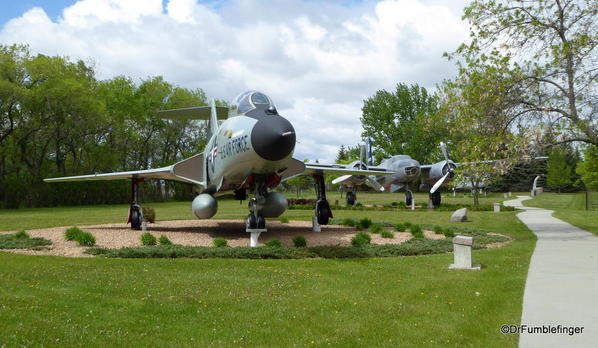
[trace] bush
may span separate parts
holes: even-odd
[[[227,247],[228,245],[228,243],[226,239],[222,238],[216,238],[214,239],[213,240],[213,245],[216,247]]]
[[[454,237],[455,235],[455,233],[453,229],[447,228],[445,230],[444,228],[443,234],[447,237]]]
[[[69,241],[73,241],[76,240],[79,235],[83,233],[84,232],[77,227],[73,227],[68,229],[64,232],[65,240]]]
[[[160,235],[159,241],[158,239],[160,245],[170,245],[174,244],[169,240],[169,238],[163,235],[161,237]]]
[[[394,225],[394,229],[399,232],[404,232],[406,229],[405,225],[400,223]]]
[[[379,225],[377,224],[372,224],[370,227],[370,232],[376,234],[378,234],[385,230]]]
[[[363,207],[363,204],[359,202],[356,202],[354,205],[354,207]]]
[[[356,224],[355,220],[354,220],[350,218],[346,218],[342,221],[341,225],[354,227]]]
[[[156,216],[154,208],[148,207],[142,207],[142,210],[143,218],[147,221],[151,223],[153,223],[155,222],[155,218]]]
[[[394,234],[392,232],[385,230],[384,230],[380,233],[383,238],[394,238]]]
[[[14,234],[8,234],[0,235],[0,249],[31,249],[36,250],[45,249],[44,245],[45,246],[53,244],[51,241],[43,238],[19,238],[15,236],[18,232]]]
[[[306,247],[307,245],[306,239],[302,236],[297,236],[292,239],[292,240],[295,247]]]
[[[142,234],[140,238],[142,244],[148,246],[153,246],[157,244],[157,239],[151,233],[147,232],[143,234]]]
[[[438,226],[434,226],[433,229],[434,233],[439,234],[443,234],[443,230],[442,227]]]
[[[82,232],[77,236],[76,241],[82,246],[94,246],[96,242],[96,240],[94,236],[89,232]]]
[[[268,240],[265,244],[266,247],[274,248],[278,248],[282,247],[282,242],[281,244],[280,240],[273,238],[275,239],[272,239]]]
[[[402,225],[404,225],[406,229],[408,229],[413,225],[409,222],[406,222]]]
[[[352,245],[357,247],[366,245],[370,244],[371,240],[371,236],[368,234],[364,232],[359,232],[351,239],[351,243]]]
[[[359,224],[365,229],[369,228],[372,224],[372,220],[368,218],[363,218],[359,220]]]
[[[280,217],[279,220],[282,223],[289,223],[289,218],[287,217]]]
[[[30,237],[30,235],[23,230],[20,231],[15,233],[14,236],[17,239],[29,239]]]
[[[424,238],[423,232],[420,226],[418,225],[411,225],[410,227],[410,231],[414,238]]]

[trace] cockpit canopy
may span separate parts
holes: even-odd
[[[257,91],[249,91],[242,93],[235,98],[230,102],[229,116],[235,116],[240,114],[244,114],[256,108],[257,105],[265,105],[266,108],[274,105],[269,97],[262,93]]]

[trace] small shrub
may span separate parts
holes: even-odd
[[[368,234],[364,232],[358,232],[351,240],[351,244],[356,247],[370,244],[371,240],[371,236]]]
[[[23,230],[20,231],[15,233],[14,236],[17,239],[29,239],[30,237],[30,235]]]
[[[345,226],[349,226],[353,227],[357,225],[356,224],[355,220],[354,220],[350,218],[344,218],[341,224]]]
[[[222,238],[216,238],[214,239],[213,240],[213,245],[216,247],[227,247],[228,245],[228,243],[226,239]]]
[[[155,222],[155,218],[156,216],[154,208],[148,207],[142,207],[142,210],[143,218],[147,221],[151,223],[153,223]]]
[[[399,232],[404,232],[406,229],[405,225],[400,223],[399,223],[395,225],[394,224],[394,229]]]
[[[439,226],[434,226],[433,229],[434,233],[439,234],[443,234],[443,228]]]
[[[96,241],[95,237],[89,232],[82,232],[77,236],[76,241],[82,246],[94,246],[96,242]]]
[[[410,231],[414,238],[424,238],[423,232],[420,226],[418,225],[411,225],[410,227]]]
[[[383,238],[394,238],[394,234],[392,232],[385,230],[384,230],[380,233]]]
[[[77,237],[84,232],[77,227],[73,227],[68,229],[64,232],[65,240],[69,241],[73,241],[77,239]]]
[[[152,246],[157,244],[157,240],[155,236],[148,232],[142,234],[140,238],[141,242],[143,245]]]
[[[365,229],[369,228],[372,224],[372,220],[368,218],[363,218],[359,220],[359,224]]]
[[[356,202],[354,205],[354,207],[363,207],[363,204],[359,202]]]
[[[455,235],[455,233],[453,229],[447,228],[445,230],[444,228],[443,234],[447,237],[454,237]]]
[[[378,234],[385,230],[379,225],[377,224],[372,224],[370,227],[370,232],[376,234]]]
[[[279,220],[282,223],[289,223],[289,218],[287,217],[280,217]]]
[[[163,235],[158,239],[160,245],[170,245],[174,244],[169,240],[169,238]]]
[[[307,245],[306,239],[302,236],[297,236],[292,239],[292,240],[295,247],[306,247]]]
[[[268,240],[265,244],[266,247],[274,248],[278,248],[282,247],[282,242],[281,244],[280,240],[273,238],[275,239],[272,239]]]
[[[402,224],[404,225],[406,229],[408,229],[413,225],[409,222],[406,222]]]

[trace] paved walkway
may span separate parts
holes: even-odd
[[[520,334],[519,347],[598,347],[598,236],[592,234],[551,216],[553,211],[538,208],[524,207],[521,202],[532,198],[528,196],[518,196],[515,200],[505,201],[503,204],[526,210],[516,216],[536,234],[538,240],[530,263],[523,300],[522,325],[535,326],[558,326],[584,326],[583,333],[571,335],[564,333],[531,334],[527,333]]]

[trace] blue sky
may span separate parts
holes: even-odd
[[[50,18],[54,20],[61,15],[62,9],[76,2],[76,0],[25,0],[21,1],[7,0],[0,0],[0,24],[3,25],[10,19],[20,16],[29,9],[36,6],[44,9]]]

